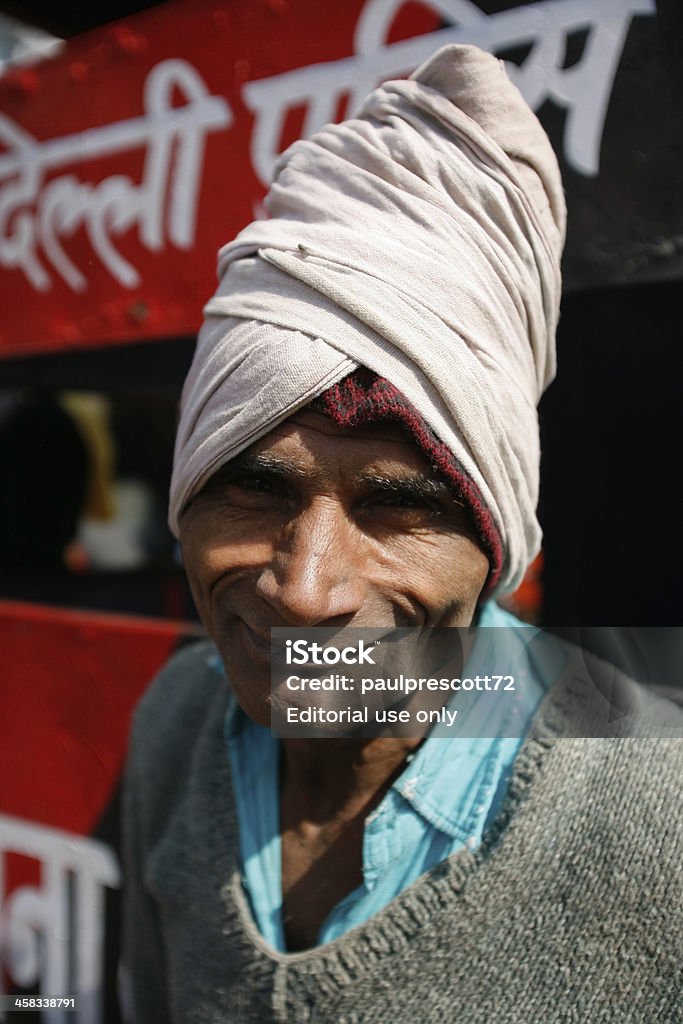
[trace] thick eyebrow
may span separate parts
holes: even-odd
[[[444,480],[422,474],[418,474],[406,476],[385,476],[373,473],[362,473],[355,478],[357,482],[370,488],[419,500],[434,498],[448,500],[463,507],[466,506],[455,487]]]
[[[289,480],[293,478],[305,478],[310,475],[305,469],[287,460],[264,454],[254,454],[245,452],[236,456],[217,470],[210,478],[206,486],[218,485],[233,480],[240,475],[254,475],[265,474],[283,480]]]

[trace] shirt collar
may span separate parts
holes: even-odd
[[[520,726],[529,720],[543,693],[534,686],[521,694],[521,700],[513,707],[512,702],[498,699],[488,701],[486,736],[468,736],[468,715],[458,716],[456,727],[450,727],[447,736],[429,735],[409,761],[406,768],[393,785],[393,789],[423,818],[434,827],[453,838],[465,842],[482,835],[500,770],[500,763],[510,747],[520,742],[509,734],[512,715],[518,716]],[[486,675],[496,663],[496,638],[493,629],[486,628],[478,633],[463,675]],[[482,627],[518,626],[523,625],[493,602],[489,602],[482,607],[478,625]],[[504,647],[509,659],[509,632]]]

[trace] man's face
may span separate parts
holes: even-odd
[[[199,614],[220,653],[237,699],[245,712],[262,725],[270,725],[270,627],[302,627],[469,626],[490,567],[467,513],[448,485],[437,480],[424,455],[398,426],[381,423],[345,430],[321,414],[305,411],[295,414],[217,472],[185,509],[179,525],[184,562]]]

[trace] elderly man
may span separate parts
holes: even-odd
[[[199,611],[211,640],[185,650],[161,673],[137,712],[127,776],[127,920],[123,971],[132,1019],[141,1022],[388,1022],[675,1021],[680,1010],[681,941],[678,805],[681,747],[675,739],[577,737],[570,723],[591,700],[564,647],[549,641],[543,658],[527,653],[517,713],[523,725],[515,739],[504,726],[483,736],[278,738],[270,732],[270,628],[498,626],[515,623],[491,598],[515,587],[539,545],[537,400],[553,375],[565,210],[557,165],[546,137],[495,59],[469,46],[442,49],[407,81],[389,83],[371,94],[358,117],[296,144],[282,157],[267,203],[272,219],[252,224],[221,255],[219,291],[210,302],[183,396],[169,512]],[[630,703],[646,704],[627,682]]]

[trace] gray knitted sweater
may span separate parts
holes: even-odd
[[[315,1022],[321,1024],[551,1024],[555,1022],[661,1024],[683,1023],[683,846],[680,799],[683,711],[658,701],[668,738],[642,738],[629,717],[628,738],[571,738],[591,699],[584,678],[570,666],[546,699],[516,760],[506,804],[478,851],[461,850],[422,877],[367,922],[327,945],[290,955],[273,951],[257,933],[240,880],[236,821],[222,724],[231,693],[209,663],[214,648],[202,642],[176,655],[149,690],[136,714],[128,767],[124,826],[127,838],[126,911],[124,961],[136,1024]],[[628,682],[628,700],[647,714],[649,697]]]

